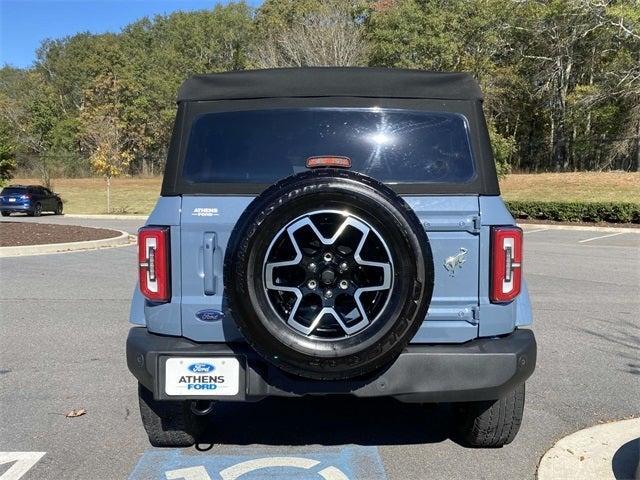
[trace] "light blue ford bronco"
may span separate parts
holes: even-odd
[[[536,344],[532,331],[521,327],[532,324],[530,301],[522,273],[523,236],[501,199],[478,85],[468,74],[357,68],[308,68],[233,72],[194,77],[182,84],[160,199],[138,237],[139,282],[133,296],[127,345],[127,365],[138,381],[142,421],[153,446],[190,446],[199,440],[208,424],[204,418],[219,401],[254,402],[270,396],[291,397],[345,394],[360,397],[391,396],[403,402],[450,403],[459,441],[474,447],[500,447],[514,440],[523,417],[525,382],[536,366]]]

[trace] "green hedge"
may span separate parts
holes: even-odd
[[[550,220],[564,222],[598,222],[621,223],[640,223],[640,204],[628,203],[604,202],[554,202],[532,201],[507,201],[507,206],[515,218],[528,219]]]

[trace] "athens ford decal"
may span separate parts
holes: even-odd
[[[173,357],[166,360],[165,373],[165,393],[172,396],[224,396],[237,395],[239,390],[240,367],[236,357],[201,357],[197,358],[179,357]]]
[[[223,375],[218,375],[214,376],[208,375],[185,375],[180,377],[177,383],[185,385],[187,390],[215,390],[218,386],[218,384],[223,384],[225,380]]]
[[[194,208],[191,215],[193,216],[202,217],[210,217],[219,215],[219,213],[218,208],[197,207],[195,208]]]

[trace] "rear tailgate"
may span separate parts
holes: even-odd
[[[433,298],[426,320],[414,339],[413,343],[458,343],[477,337],[478,329],[479,229],[478,196],[414,196],[404,198],[412,206],[428,233],[433,251],[435,278]],[[237,220],[253,198],[246,196],[185,196],[182,201],[181,226],[181,270],[182,300],[181,311],[183,336],[199,341],[236,341],[242,338],[231,320],[218,313],[223,311],[223,262],[229,236]]]
[[[457,343],[476,338],[478,333],[479,291],[479,272],[480,222],[478,196],[469,196],[432,196],[404,197],[418,216],[426,230],[430,240],[433,255],[435,276],[433,296],[426,320],[411,343]]]

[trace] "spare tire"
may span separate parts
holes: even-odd
[[[433,259],[427,235],[412,209],[392,190],[372,178],[345,170],[318,169],[291,176],[270,187],[250,203],[234,228],[226,251],[224,277],[227,311],[251,346],[268,361],[286,371],[307,378],[328,380],[357,377],[389,364],[400,354],[424,321],[433,291]]]

